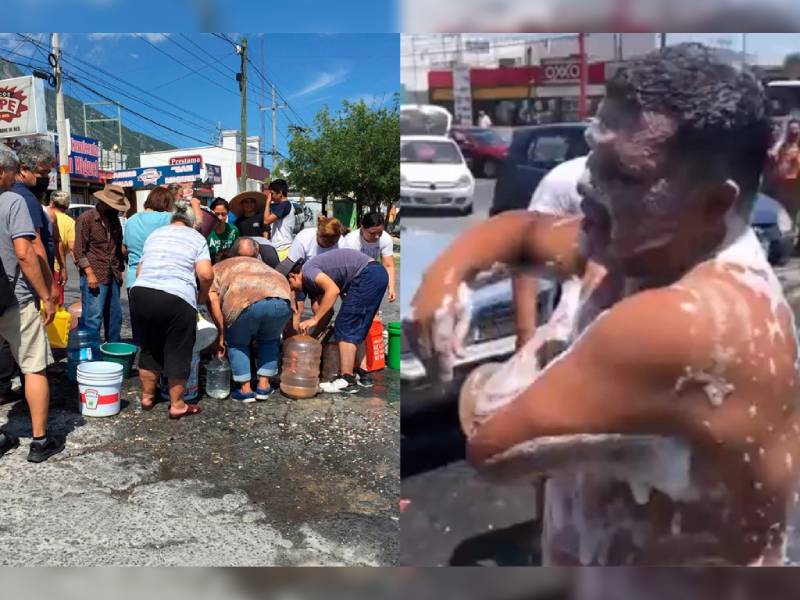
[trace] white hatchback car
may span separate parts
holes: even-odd
[[[401,188],[400,201],[401,207],[412,209],[455,209],[464,214],[472,214],[475,181],[457,144],[451,139],[439,136],[401,136],[400,144],[401,165]]]

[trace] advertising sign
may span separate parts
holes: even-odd
[[[0,138],[15,137],[47,133],[46,123],[45,100],[43,80],[30,76],[0,80]]]
[[[576,61],[542,61],[541,70],[542,78],[540,83],[543,85],[562,84],[577,84],[580,80],[580,63]]]
[[[222,171],[221,166],[212,164],[206,163],[205,167],[206,169],[206,177],[205,182],[212,184],[222,184]]]
[[[454,68],[453,75],[454,109],[454,116],[457,124],[472,125],[473,121],[471,90],[470,71],[468,65],[458,65]]]
[[[95,181],[99,181],[99,165],[100,145],[98,140],[73,134],[71,137],[71,152],[69,155],[69,169],[70,175],[81,178]]]
[[[202,156],[198,155],[189,155],[187,156],[181,156],[173,157],[169,158],[169,165],[176,165],[193,164],[197,163],[202,169],[203,164],[203,160]]]
[[[138,188],[175,183],[190,183],[199,178],[200,172],[199,162],[190,164],[172,165],[131,169],[120,171],[115,171],[111,183],[127,188]]]

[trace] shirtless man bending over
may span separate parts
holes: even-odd
[[[499,401],[497,396],[474,395],[460,408],[471,462],[488,473],[508,477],[548,474],[544,513],[543,550],[547,564],[783,564],[800,498],[795,482],[800,461],[800,418],[797,411],[797,346],[793,315],[748,223],[769,143],[770,130],[762,88],[751,72],[723,63],[709,48],[685,43],[630,61],[608,82],[605,98],[588,133],[591,152],[581,189],[584,217],[567,219],[526,212],[504,213],[463,234],[430,268],[413,302],[405,334],[432,375],[447,379],[468,312],[466,282],[497,262],[548,269],[564,277],[583,276],[581,300],[570,348],[539,372],[525,391]]]

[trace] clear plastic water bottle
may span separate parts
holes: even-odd
[[[79,327],[72,330],[69,334],[67,352],[68,356],[67,367],[67,375],[72,382],[77,380],[77,365],[84,362],[98,361],[102,360],[100,352],[100,339],[99,332],[84,328]]]
[[[215,356],[206,366],[206,394],[212,398],[221,399],[227,398],[230,393],[231,370],[227,361]]]

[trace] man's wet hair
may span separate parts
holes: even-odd
[[[750,69],[723,60],[717,51],[698,43],[687,43],[668,47],[628,61],[606,84],[606,97],[624,103],[633,110],[666,114],[676,119],[678,128],[672,140],[672,155],[696,164],[695,174],[722,180],[731,179],[741,188],[739,214],[749,215],[759,184],[771,138],[771,123],[767,113],[767,100],[761,83]]]

